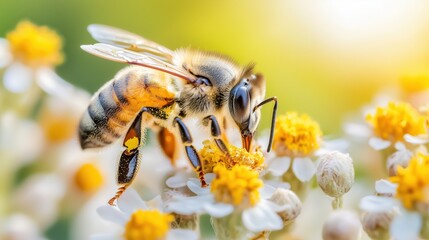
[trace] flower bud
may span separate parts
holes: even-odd
[[[334,211],[323,225],[322,236],[324,240],[355,240],[360,239],[360,231],[361,225],[358,216],[354,212],[343,210]]]
[[[395,215],[394,211],[391,211],[387,212],[365,212],[361,220],[364,231],[366,232],[371,239],[389,239],[389,227]]]
[[[333,151],[325,154],[321,156],[319,165],[318,165],[316,173],[318,183],[322,190],[328,195],[332,197],[338,198],[350,190],[354,182],[354,170],[352,160],[348,154],[344,154],[337,151]]]
[[[286,208],[282,211],[278,212],[278,215],[282,218],[284,225],[289,225],[287,224],[291,223],[297,218],[301,211],[302,205],[301,201],[293,191],[286,189],[278,188],[271,197],[270,200],[276,204],[281,207],[283,206]]]

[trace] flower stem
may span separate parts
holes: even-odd
[[[290,169],[285,173],[284,173],[282,177],[282,181],[285,182],[289,183],[291,187],[290,190],[294,192],[303,202],[307,194],[309,185],[309,182],[301,182],[295,175],[292,170],[292,168],[288,168]]]
[[[332,206],[334,210],[337,209],[338,209],[342,208],[343,202],[342,196],[338,197],[335,197],[332,202]]]
[[[429,239],[429,216],[425,215],[424,214],[422,221],[422,226],[420,234],[420,238],[421,237],[424,239]]]
[[[217,239],[220,240],[234,240],[247,239],[247,234],[248,236],[249,232],[243,225],[241,219],[241,212],[233,212],[233,213],[229,215],[222,218],[216,218],[212,217],[211,219],[211,223],[215,233]]]
[[[199,229],[199,216],[196,214],[191,215],[187,215],[173,214],[175,218],[174,222],[172,224],[172,228],[184,229],[188,229],[196,231],[200,230]]]

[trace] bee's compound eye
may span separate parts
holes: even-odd
[[[233,87],[230,93],[229,104],[229,109],[232,116],[234,120],[241,128],[245,127],[246,123],[249,119],[251,110],[250,107],[250,90],[249,85],[247,81],[242,81]]]

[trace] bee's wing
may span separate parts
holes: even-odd
[[[120,47],[138,52],[148,52],[157,55],[161,55],[166,58],[170,60],[173,55],[173,51],[161,45],[147,39],[146,39],[139,35],[120,29],[104,25],[93,24],[88,26],[88,30],[92,37],[96,40],[102,43],[105,43]]]
[[[102,43],[98,43],[93,45],[82,45],[81,48],[87,52],[97,56],[103,58],[113,61],[126,63],[143,66],[149,68],[161,71],[179,77],[188,81],[188,82],[192,82],[195,80],[195,76],[184,70],[174,65],[170,62],[166,60],[147,52],[137,52],[129,50],[119,47],[108,44]]]

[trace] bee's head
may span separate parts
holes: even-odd
[[[248,74],[243,77],[240,80],[230,91],[228,104],[230,113],[235,122],[239,128],[242,138],[243,147],[248,151],[250,150],[253,137],[260,120],[260,116],[261,116],[259,108],[255,108],[263,99],[265,95],[265,80],[263,76],[259,74]]]

